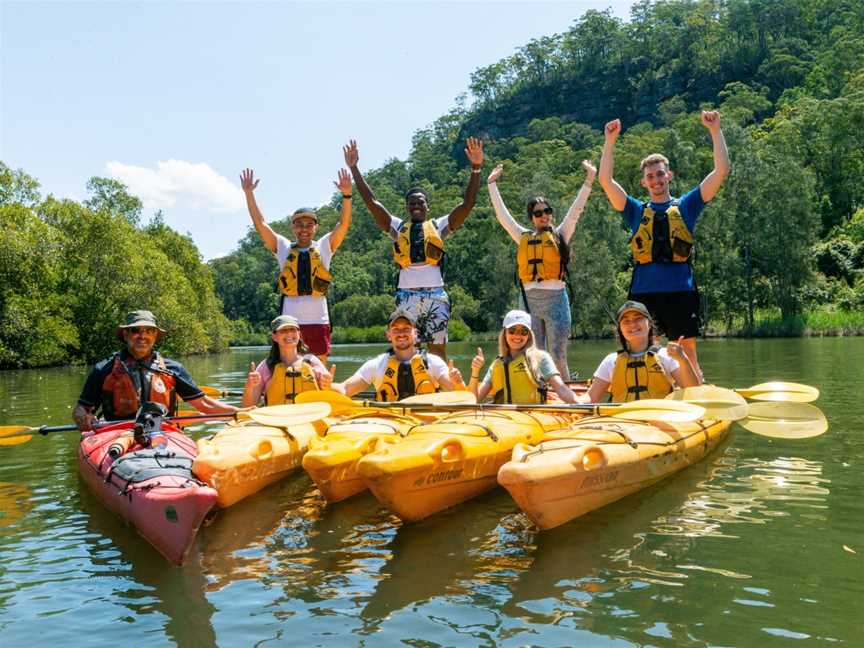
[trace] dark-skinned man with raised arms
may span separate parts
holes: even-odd
[[[471,165],[470,179],[461,203],[445,216],[428,220],[429,206],[425,191],[418,187],[410,188],[405,195],[405,206],[410,220],[403,221],[391,214],[375,196],[358,168],[359,154],[356,141],[352,140],[344,149],[345,160],[351,171],[356,187],[377,224],[394,242],[393,257],[399,269],[396,296],[396,308],[411,314],[418,331],[419,342],[427,345],[428,351],[446,360],[446,347],[450,314],[450,300],[444,286],[442,264],[445,254],[444,241],[464,223],[475,204],[480,184],[480,171],[484,158],[482,140],[467,138],[465,153]]]
[[[106,420],[133,419],[144,402],[155,402],[164,405],[172,415],[176,413],[178,396],[204,414],[230,414],[238,411],[236,407],[205,395],[197,385],[183,365],[154,351],[155,343],[165,335],[165,330],[159,327],[152,312],[138,309],[129,313],[124,324],[117,327],[117,337],[126,344],[122,350],[97,363],[88,376],[73,413],[74,422],[82,431],[91,430],[100,413]]]

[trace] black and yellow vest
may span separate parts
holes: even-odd
[[[440,264],[444,255],[444,244],[432,220],[427,220],[422,223],[404,222],[400,225],[397,239],[394,243],[393,257],[396,263],[400,268],[405,268],[412,264],[423,263],[434,265]]]
[[[415,354],[411,359],[410,363],[401,363],[391,351],[381,385],[377,388],[376,397],[378,401],[396,401],[417,394],[427,394],[436,392],[436,386],[429,373],[427,360],[425,352]]]
[[[663,398],[672,391],[672,386],[664,371],[657,355],[659,351],[659,347],[651,346],[641,357],[632,357],[629,352],[623,350],[618,352],[613,371],[612,380],[608,388],[612,402],[628,402],[638,400],[657,398]]]
[[[540,233],[530,232],[525,232],[521,235],[518,245],[517,257],[518,275],[522,283],[565,278],[566,269],[563,264],[558,235],[550,230],[544,230]]]
[[[631,253],[636,264],[645,264],[654,262],[671,263],[684,263],[690,261],[694,244],[694,237],[681,216],[677,200],[673,200],[666,212],[655,212],[647,202],[643,204],[642,217],[638,228],[630,240]]]
[[[500,356],[495,359],[491,367],[491,378],[492,382],[490,393],[495,403],[510,403],[529,404],[542,403],[546,401],[546,391],[545,384],[539,384],[533,375],[528,364],[527,356],[523,353],[511,360],[505,359]]]
[[[293,243],[290,248],[288,256],[278,280],[279,289],[286,296],[292,297],[309,295],[318,297],[326,295],[332,280],[332,275],[324,266],[320,253],[315,247],[311,247],[306,251],[302,252],[297,249],[297,244]]]
[[[265,393],[265,405],[273,405],[294,403],[296,395],[304,391],[320,390],[312,366],[305,358],[301,363],[300,369],[288,368],[281,362],[277,363],[272,370],[272,374]]]

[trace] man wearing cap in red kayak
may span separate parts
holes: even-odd
[[[376,401],[394,401],[418,394],[428,394],[439,390],[450,391],[463,391],[467,390],[459,370],[454,367],[452,361],[448,364],[436,355],[416,352],[417,330],[413,315],[409,312],[397,309],[390,317],[386,335],[391,344],[390,350],[375,357],[363,364],[352,376],[342,383],[333,383],[330,388],[351,397],[372,384],[376,392]]]
[[[154,351],[155,344],[165,334],[165,330],[159,327],[152,312],[138,309],[129,313],[124,324],[117,327],[117,336],[127,344],[124,349],[97,363],[88,375],[72,417],[80,430],[90,430],[99,413],[107,420],[133,419],[143,402],[155,402],[164,405],[172,415],[176,412],[178,396],[204,414],[228,414],[238,411],[236,407],[205,395],[196,384],[183,365]]]
[[[257,204],[254,194],[260,180],[255,180],[252,169],[246,169],[241,174],[241,184],[252,221],[266,248],[276,256],[280,269],[278,287],[282,294],[280,314],[294,316],[299,323],[303,339],[310,349],[322,362],[326,363],[330,348],[331,329],[326,297],[332,278],[329,268],[332,256],[342,243],[350,225],[352,188],[351,177],[345,170],[340,170],[334,185],[342,194],[341,217],[333,230],[319,239],[315,239],[318,229],[318,217],[313,209],[304,207],[295,210],[290,219],[296,242],[292,242],[274,231],[266,222]]]

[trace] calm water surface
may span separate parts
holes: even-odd
[[[403,525],[367,494],[329,507],[302,472],[223,512],[202,531],[187,566],[173,569],[124,523],[103,509],[79,482],[75,461],[76,433],[56,433],[0,452],[0,646],[58,645],[103,647],[119,640],[130,646],[526,646],[705,646],[864,645],[864,525],[862,503],[864,338],[790,340],[712,340],[700,344],[701,362],[712,382],[733,388],[778,378],[817,385],[832,428],[820,438],[797,441],[762,438],[737,427],[726,443],[704,461],[656,486],[554,530],[538,533],[502,489],[417,524]],[[0,424],[65,424],[87,371],[83,367],[0,373]],[[187,365],[200,383],[240,389],[250,360],[262,358],[261,349],[242,349],[220,355],[187,359]],[[571,365],[588,376],[612,343],[590,342],[571,346]],[[333,356],[341,380],[380,346],[337,346]],[[458,366],[467,371],[473,346],[452,345]],[[199,426],[191,434],[201,436],[215,428]]]

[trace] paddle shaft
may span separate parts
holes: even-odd
[[[520,411],[531,410],[554,411],[582,411],[591,413],[595,415],[604,415],[612,413],[629,404],[622,403],[586,404],[501,404],[491,403],[487,404],[479,403],[475,404],[469,403],[449,404],[427,403],[411,403],[368,401],[361,401],[363,407],[426,410],[462,410],[466,411],[499,410]]]

